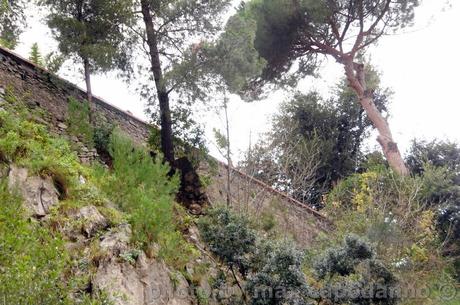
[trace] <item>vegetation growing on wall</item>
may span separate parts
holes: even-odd
[[[74,262],[64,244],[66,240],[53,225],[53,217],[49,223],[31,221],[26,218],[22,205],[22,199],[8,190],[6,181],[2,178],[0,185],[0,264],[2,271],[0,275],[0,293],[2,300],[9,304],[73,304],[72,296],[76,297],[84,304],[98,305],[107,304],[106,299],[96,293],[92,297],[84,291],[88,278],[73,271]],[[79,185],[78,180],[80,175],[89,176],[89,169],[81,166],[76,155],[66,141],[51,136],[46,127],[34,122],[35,118],[28,113],[21,99],[17,98],[11,90],[7,90],[5,99],[1,105],[0,116],[0,163],[2,167],[13,163],[28,168],[31,174],[51,177],[61,192],[62,199],[66,199],[53,213],[64,212],[64,207],[72,202],[74,206],[84,206],[91,194],[86,186]],[[57,218],[62,222],[66,218],[61,214]],[[97,201],[90,200],[92,205]]]
[[[67,121],[69,133],[77,137],[86,145],[90,147],[94,146],[94,131],[93,127],[90,122],[90,109],[88,101],[79,101],[72,97],[69,97],[68,101],[68,114]]]

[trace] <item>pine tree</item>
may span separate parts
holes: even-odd
[[[149,69],[155,85],[156,94],[155,98],[158,102],[159,114],[159,119],[161,127],[161,149],[167,162],[174,166],[173,120],[170,102],[171,92],[179,93],[180,88],[184,88],[197,80],[196,68],[194,59],[203,45],[190,43],[190,38],[197,39],[205,38],[215,34],[223,11],[231,1],[227,0],[216,0],[211,2],[195,0],[184,1],[180,0],[169,1],[163,0],[158,1],[148,0],[140,0],[140,9],[134,9],[142,14],[143,28],[136,32],[141,38],[141,44],[147,46],[146,51],[150,64]],[[189,90],[189,99],[194,94]],[[145,95],[151,98],[149,91]]]
[[[29,56],[29,60],[36,64],[40,66],[43,66],[43,59],[38,46],[38,43],[34,43],[31,48],[31,50]]]
[[[259,93],[262,85],[268,82],[280,85],[292,85],[308,74],[312,74],[323,56],[331,57],[343,65],[348,84],[357,96],[360,104],[379,134],[378,139],[387,160],[394,170],[403,175],[407,175],[408,171],[397,145],[394,140],[388,123],[376,106],[369,84],[370,80],[365,77],[365,66],[361,56],[369,46],[377,42],[381,36],[410,25],[414,17],[414,10],[419,0],[352,0],[348,1],[332,0],[303,1],[293,0],[253,0],[242,5],[236,15],[243,20],[252,20],[255,24],[253,45],[248,47],[245,56],[239,56],[242,62],[247,57],[253,57],[254,49],[267,62],[262,73],[248,82],[244,88],[248,91]],[[227,31],[242,31],[231,26]]]
[[[74,1],[66,0],[43,0],[39,3],[49,9],[49,13],[47,17],[47,22],[59,44],[59,50],[65,57],[71,57],[73,61],[82,65],[87,89],[87,98],[91,105],[92,98],[91,73],[106,72],[115,69],[127,69],[129,46],[129,42],[124,35],[126,26],[132,22],[132,0],[78,0]]]

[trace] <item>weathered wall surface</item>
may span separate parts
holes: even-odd
[[[272,214],[279,232],[293,238],[301,244],[307,245],[312,238],[320,232],[326,230],[330,224],[324,216],[299,202],[240,172],[232,169],[231,182],[231,190],[232,204],[237,211],[249,214],[261,222]],[[31,110],[43,108],[48,114],[45,119],[53,132],[60,134],[66,134],[66,128],[65,124],[68,111],[68,98],[72,96],[78,100],[84,100],[86,96],[85,92],[72,84],[38,67],[26,60],[0,47],[0,91],[10,86],[18,94],[25,96]],[[111,123],[117,125],[137,143],[145,143],[149,135],[150,125],[126,112],[119,109],[96,97],[94,101],[98,116]],[[207,186],[208,196],[212,204],[226,203],[226,166],[219,162],[217,168],[213,170],[205,166],[201,170],[208,174],[212,172],[211,185]]]
[[[86,93],[74,85],[46,71],[0,47],[0,87],[6,88],[9,87],[13,88],[15,92],[26,97],[31,108],[38,107],[45,109],[51,115],[47,118],[53,131],[61,133],[63,124],[65,123],[67,115],[67,106],[68,98],[72,96],[78,100],[86,100]],[[107,121],[117,125],[128,134],[137,142],[143,142],[148,138],[149,132],[149,125],[142,121],[98,98],[94,96],[94,101],[95,107],[100,116]]]
[[[313,238],[321,232],[327,232],[331,225],[328,219],[321,214],[290,197],[283,193],[277,191],[262,182],[247,175],[235,169],[231,169],[230,187],[231,204],[236,211],[249,215],[262,227],[271,224],[276,225],[274,229],[279,234],[292,239],[304,246],[308,245]],[[212,178],[212,182],[207,188],[207,193],[211,204],[225,204],[227,196],[227,168],[225,164],[219,163],[218,169],[201,168],[202,173],[213,173]]]

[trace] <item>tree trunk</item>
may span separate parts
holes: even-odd
[[[92,103],[92,90],[91,85],[90,66],[89,61],[87,58],[83,58],[84,68],[84,74],[87,92],[87,98],[88,102]]]
[[[141,8],[146,30],[147,42],[148,45],[152,71],[154,78],[159,102],[161,125],[161,148],[165,158],[170,164],[172,167],[174,164],[174,150],[171,115],[169,100],[169,93],[166,88],[158,49],[158,43],[150,8],[150,4],[148,0],[141,0]]]
[[[81,58],[83,59],[84,67],[84,74],[86,86],[89,111],[89,120],[90,124],[93,124],[93,111],[94,113],[93,106],[93,100],[91,84],[90,66],[89,59],[87,58]]]
[[[226,199],[227,203],[227,207],[231,205],[231,172],[232,162],[231,160],[230,133],[227,104],[228,102],[227,97],[224,97],[224,106],[226,125],[226,129],[227,145],[226,150],[227,150],[226,154],[227,164],[227,195]]]
[[[345,67],[345,73],[350,86],[351,86],[357,95],[360,103],[373,125],[377,130],[379,134],[377,140],[382,148],[384,154],[391,168],[401,175],[405,176],[409,174],[409,172],[402,157],[396,142],[394,140],[388,123],[377,108],[372,97],[372,93],[367,90],[365,76],[364,65],[355,63],[351,60],[344,63]]]

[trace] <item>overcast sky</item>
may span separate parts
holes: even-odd
[[[403,152],[407,149],[412,138],[427,139],[440,138],[460,142],[460,58],[460,3],[456,0],[447,10],[445,0],[423,0],[422,4],[416,11],[416,18],[414,26],[397,35],[383,37],[377,46],[372,47],[368,53],[371,57],[372,62],[381,71],[383,84],[391,88],[395,92],[390,109],[391,117],[389,121],[395,138]],[[231,99],[230,108],[231,140],[234,152],[234,158],[238,159],[241,152],[247,149],[250,140],[255,143],[259,135],[270,128],[270,116],[276,112],[279,105],[285,98],[284,93],[276,92],[266,100],[252,103],[244,103],[235,97]],[[128,110],[140,118],[147,119],[144,113],[145,106],[133,89],[111,75],[93,76],[93,88],[94,94],[123,109]],[[56,45],[50,38],[50,33],[46,27],[35,19],[30,27],[21,37],[21,44],[16,51],[27,58],[32,43],[37,42],[44,53],[54,49]],[[342,67],[331,60],[325,62],[320,79],[307,79],[301,82],[299,87],[302,91],[317,90],[327,95],[343,74]],[[213,145],[212,128],[224,128],[223,120],[212,111],[199,118],[206,125],[206,134],[212,154],[219,157]],[[73,66],[68,66],[59,74],[84,88],[84,83]],[[369,145],[377,147],[376,141],[371,141]]]

